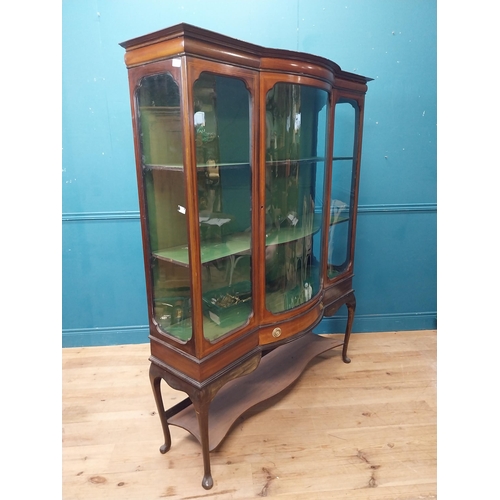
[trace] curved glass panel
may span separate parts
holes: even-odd
[[[278,83],[266,94],[266,255],[265,264],[266,286],[266,306],[269,311],[277,313],[291,309],[311,300],[320,290],[320,272],[322,228],[322,194],[325,167],[328,93],[324,90],[308,86],[285,83]]]
[[[153,293],[154,318],[162,330],[183,341],[189,340],[192,336],[189,264],[187,250],[187,232],[186,207],[180,110],[179,87],[171,74],[165,73],[143,78],[137,91],[136,95],[140,132],[140,141],[147,216],[147,226],[151,255],[151,273]]]
[[[355,171],[355,155],[357,144],[356,127],[357,123],[358,107],[356,101],[340,101],[335,105],[334,139],[330,209],[330,218],[327,272],[328,278],[332,279],[347,269],[350,261],[351,234],[354,179]]]
[[[205,338],[212,341],[247,322],[252,310],[251,265],[251,210],[250,117],[250,94],[242,80],[203,72],[194,84],[193,93],[195,110],[194,119],[196,144],[197,182],[198,189],[200,245],[202,268],[202,291],[204,318],[203,330]]]

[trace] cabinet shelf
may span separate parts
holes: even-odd
[[[182,165],[175,165],[169,164],[171,165],[157,164],[144,164],[143,167],[146,170],[163,170],[167,171],[172,170],[179,171],[183,169],[185,167]]]
[[[280,164],[293,163],[312,163],[325,161],[325,157],[314,156],[316,157],[310,157],[298,159],[290,159],[290,158],[271,160],[266,160],[266,164],[267,166],[271,166]]]
[[[224,322],[224,326],[220,326],[207,316],[203,316],[203,334],[206,339],[210,341],[213,341],[221,337],[221,334],[225,334],[237,328],[242,326],[241,314],[234,314],[234,319],[227,315]],[[178,340],[187,341],[192,337],[192,321],[189,319],[170,326],[166,328],[162,328],[165,332],[173,336]]]
[[[249,251],[251,247],[251,240],[250,233],[238,233],[233,235],[225,237],[224,241],[218,242],[202,243],[200,247],[201,261],[203,264],[225,257],[237,254],[245,253]],[[189,265],[188,248],[187,244],[171,248],[154,252],[153,255],[159,259],[175,263],[186,267]]]
[[[149,106],[141,105],[141,112],[145,112],[144,111],[160,115],[169,115],[180,116],[180,106]]]
[[[336,220],[334,220],[334,216],[332,215],[330,219],[330,226],[336,225],[341,223],[349,221],[349,216],[343,216]]]
[[[321,214],[315,214],[312,226],[308,228],[303,226],[301,227],[288,227],[279,229],[275,229],[268,233],[266,233],[266,246],[286,243],[300,239],[304,237],[309,236],[318,232],[321,225]]]
[[[219,446],[238,418],[242,414],[256,405],[280,393],[296,381],[305,370],[312,359],[324,352],[342,346],[344,342],[332,337],[323,337],[309,333],[301,338],[277,348],[263,357],[258,367],[254,372],[230,382],[222,388],[212,402],[208,420],[209,450],[213,451]],[[193,435],[198,441],[202,441],[196,413],[193,406],[189,405],[183,410],[168,419],[168,423],[184,429]]]
[[[225,237],[223,241],[202,243],[200,247],[201,263],[204,264],[215,260],[234,255],[244,254],[249,252],[251,248],[251,238],[250,233],[238,233]],[[266,246],[284,244],[314,234],[319,231],[321,222],[321,214],[315,214],[313,224],[311,228],[299,227],[289,227],[271,231],[270,233],[266,234]],[[183,266],[188,267],[189,263],[188,249],[188,245],[181,245],[172,248],[155,251],[153,254],[156,258]]]
[[[198,164],[197,167],[198,169],[205,168],[212,168],[216,167],[227,168],[242,167],[246,167],[250,166],[250,162],[240,162],[224,163],[220,163],[212,164]],[[179,165],[171,164],[167,165],[163,164],[144,164],[143,167],[146,170],[182,170],[184,167],[184,165]]]

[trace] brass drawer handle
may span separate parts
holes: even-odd
[[[281,329],[282,328],[275,328],[272,332],[272,336],[276,338],[280,337],[282,332]]]

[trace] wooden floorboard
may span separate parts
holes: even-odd
[[[208,492],[201,487],[203,469],[200,444],[182,428],[171,427],[172,447],[164,456],[158,452],[164,438],[149,381],[149,344],[63,349],[62,358],[62,440],[62,488],[64,500],[86,500],[115,499],[125,500],[182,499],[241,499],[279,496],[287,500],[304,499],[399,500],[433,499],[437,497],[436,456],[436,330],[358,334],[351,335],[349,352],[352,362],[344,365],[339,348],[320,355],[312,361],[297,382],[280,394],[252,408],[239,418],[218,449],[211,453],[214,487]],[[165,405],[170,406],[184,399],[185,395],[162,384]]]

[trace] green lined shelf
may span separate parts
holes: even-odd
[[[344,216],[339,218],[335,220],[334,216],[332,215],[330,218],[330,226],[342,223],[343,222],[349,221],[349,216]]]
[[[251,242],[250,233],[236,233],[225,238],[225,241],[219,242],[202,243],[200,249],[202,264],[233,255],[245,253],[249,251],[251,247]],[[187,267],[189,265],[188,246],[184,245],[154,252],[153,255],[160,259],[182,265]]]
[[[222,258],[242,254],[249,253],[251,248],[251,238],[250,233],[237,233],[225,237],[224,241],[214,242],[202,243],[200,248],[201,262],[203,264]],[[314,234],[319,231],[321,224],[321,214],[316,214],[313,222],[312,227],[289,227],[271,231],[266,237],[266,245],[274,245],[286,243]],[[186,244],[168,249],[158,250],[152,254],[159,259],[178,264],[187,267],[189,264],[188,247]]]
[[[234,163],[226,163],[204,164],[197,164],[196,167],[200,169],[203,168],[210,168],[219,167],[221,168],[247,167],[251,166],[249,162],[236,162]],[[184,164],[152,164],[148,163],[143,165],[143,168],[149,170],[180,170],[184,169]]]
[[[317,157],[311,157],[296,159],[285,158],[281,159],[266,160],[266,165],[269,166],[278,164],[297,163],[310,163],[321,162],[325,161],[325,157],[319,157],[315,156]]]

